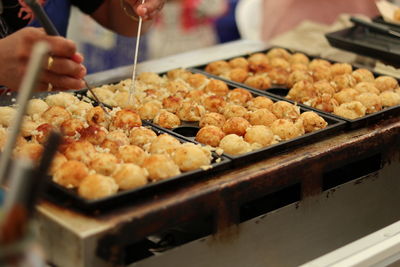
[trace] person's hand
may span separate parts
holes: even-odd
[[[24,76],[31,53],[34,44],[39,41],[47,41],[50,46],[51,59],[45,68],[39,82],[38,90],[44,91],[49,89],[58,90],[79,89],[84,88],[85,85],[82,79],[86,73],[85,67],[81,64],[83,61],[83,56],[76,52],[76,47],[73,42],[62,37],[56,36],[48,36],[42,29],[26,27],[0,40],[0,61],[2,66],[0,69],[0,84],[14,90],[18,90],[23,76]]]
[[[125,0],[131,7],[136,13],[138,16],[142,17],[142,19],[146,21],[148,20],[152,20],[162,9],[164,5],[166,0],[145,0],[143,5],[142,3],[141,5],[142,0]]]

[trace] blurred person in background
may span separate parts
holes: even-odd
[[[148,46],[148,52],[149,58],[157,58],[214,45],[219,42],[215,25],[215,20],[226,13],[228,9],[228,0],[169,0],[166,4],[162,13],[156,21],[154,26],[147,36]]]
[[[39,28],[40,24],[34,17],[34,15],[24,0],[2,0],[3,11],[0,17],[0,61],[3,65],[0,69],[0,85],[13,90],[17,90],[24,73],[33,46],[37,41],[44,40],[48,42],[51,48],[52,62],[48,66],[41,78],[39,89],[46,91],[51,83],[54,90],[79,89],[85,87],[82,79],[86,74],[87,70],[83,65],[83,56],[76,51],[76,46],[73,42],[62,37],[52,36],[47,36],[43,30]],[[81,10],[96,20],[99,24],[120,34],[128,36],[135,36],[136,34],[138,20],[128,16],[119,1],[109,0],[93,0],[89,1],[67,0],[38,0],[45,10],[61,35],[65,36],[67,28],[71,5],[77,6]],[[142,6],[139,0],[124,0],[144,21],[143,28],[145,32],[150,26],[152,20],[163,7],[165,0],[147,0]]]
[[[262,39],[267,41],[276,36],[292,29],[304,20],[308,20],[325,24],[332,24],[337,18],[340,13],[356,14],[362,14],[371,17],[377,15],[378,13],[374,0],[304,0],[300,1],[292,0],[263,0],[263,8]]]

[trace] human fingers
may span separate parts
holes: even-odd
[[[77,89],[81,89],[85,87],[85,84],[83,80],[68,76],[64,75],[54,74],[56,73],[47,70],[42,74],[41,79],[41,83],[48,84],[52,84],[53,88],[57,88],[61,90]]]
[[[166,0],[147,0],[142,4],[138,5],[136,9],[136,13],[140,16],[145,20],[149,20],[153,18],[154,18],[155,15],[161,11],[164,5],[165,1]]]
[[[47,66],[48,71],[50,71],[56,74],[69,76],[78,79],[82,79],[86,74],[86,68],[82,65],[70,59],[66,58],[56,57],[52,57],[52,63]]]
[[[72,41],[60,36],[46,36],[46,40],[50,45],[51,55],[54,56],[69,58],[77,57],[76,54],[77,49],[75,43]]]

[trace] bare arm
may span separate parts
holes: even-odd
[[[131,18],[126,14],[122,7],[119,0],[105,0],[101,6],[91,15],[95,20],[103,26],[118,33],[122,35],[129,36],[136,36],[137,30],[138,21]],[[142,29],[144,33],[151,26],[152,20],[156,15],[162,8],[164,4],[165,0],[145,0],[145,4],[141,5],[141,0],[125,0],[127,4],[131,6],[138,16],[141,16],[143,19]]]

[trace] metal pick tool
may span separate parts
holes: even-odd
[[[45,12],[41,5],[38,4],[36,0],[25,0],[26,4],[31,8],[33,12],[40,22],[48,35],[53,36],[60,36],[60,35],[54,25]],[[102,103],[89,85],[85,78],[83,80],[90,93],[91,93],[94,98],[98,103],[105,113],[109,115],[109,114],[103,103]]]
[[[130,5],[126,4],[125,0],[121,0],[121,4],[123,9],[127,15],[133,19],[133,20],[138,21],[138,26],[135,51],[133,67],[132,80],[129,90],[129,94],[128,105],[130,105],[134,96],[135,84],[136,71],[138,55],[140,40],[142,24],[142,17],[139,16],[139,19],[137,16]],[[144,4],[145,0],[141,0],[141,4]]]
[[[11,124],[11,128],[7,136],[7,140],[4,149],[0,158],[0,184],[1,186],[6,179],[7,168],[10,162],[10,158],[14,147],[17,141],[18,136],[23,121],[23,117],[25,113],[27,106],[28,101],[31,97],[33,91],[36,87],[38,83],[39,76],[45,61],[48,57],[49,47],[46,43],[38,42],[34,47],[32,52],[32,56],[29,62],[26,73],[22,81],[21,86],[19,90],[17,101],[18,109],[17,107],[17,112]]]

